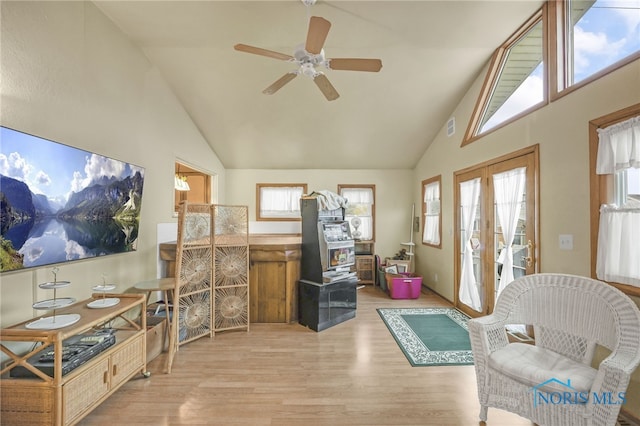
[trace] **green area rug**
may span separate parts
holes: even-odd
[[[468,316],[454,309],[448,308],[379,308],[377,311],[411,364],[413,366],[462,365],[473,364],[473,359],[467,326]]]

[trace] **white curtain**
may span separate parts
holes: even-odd
[[[501,227],[504,241],[504,246],[499,255],[497,262],[503,265],[496,296],[511,282],[514,280],[513,263],[513,243],[516,229],[520,215],[522,205],[522,201],[526,182],[526,168],[522,167],[505,172],[493,175],[494,193],[498,220]]]
[[[372,188],[341,188],[340,195],[348,200],[347,208],[345,214],[345,219],[350,222],[352,218],[358,216],[361,220],[361,225],[357,228],[361,234],[359,239],[366,240],[371,240],[373,237],[373,215],[372,215],[374,200],[374,194]],[[352,234],[356,229],[350,224]]]
[[[596,271],[598,279],[632,285],[640,287],[640,259],[639,252],[640,230],[640,209],[628,209],[607,205],[602,205],[600,211],[600,217]]]
[[[463,229],[463,233],[461,242],[463,250],[463,255],[462,268],[460,282],[459,297],[460,301],[477,311],[480,311],[482,306],[477,285],[477,280],[474,273],[473,256],[473,249],[471,243],[471,239],[473,234],[474,222],[478,206],[481,187],[481,179],[478,178],[460,183],[460,191],[461,217]]]
[[[440,245],[439,219],[440,215],[440,186],[439,182],[434,182],[425,186],[424,198],[424,202],[426,206],[425,211],[425,224],[423,232],[423,242],[435,245]]]
[[[291,217],[300,216],[300,201],[303,191],[303,187],[262,187],[260,193],[260,207],[261,217]]]
[[[640,287],[640,212],[640,207],[627,205],[601,205],[600,214],[596,268],[596,274],[599,279],[607,281],[612,281]],[[601,174],[612,174],[632,168],[640,168],[640,115],[623,122],[598,130],[599,140],[596,173]]]
[[[625,121],[602,129],[598,129],[599,140],[596,169],[596,174],[612,174],[618,171],[630,168],[640,168],[640,115]]]

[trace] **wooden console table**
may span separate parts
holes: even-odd
[[[107,297],[116,297],[121,300],[117,305],[101,309],[90,309],[87,304],[106,295],[96,293],[91,298],[57,310],[57,314],[76,314],[81,316],[76,323],[62,328],[47,330],[31,329],[27,326],[33,319],[0,330],[0,349],[13,360],[0,371],[0,415],[2,423],[41,426],[58,426],[75,424],[131,378],[140,372],[147,378],[145,347],[145,328],[146,324],[144,295],[132,294],[108,294]],[[95,331],[102,328],[113,328],[117,342],[66,374],[63,374],[63,350],[65,340],[83,333]],[[50,349],[54,351],[53,375],[49,375],[30,364],[31,357]],[[25,354],[14,353],[10,342],[31,344],[31,349]],[[11,372],[16,367],[29,371],[33,377],[11,377]]]
[[[250,264],[249,277],[250,323],[283,323],[296,322],[298,318],[298,282],[300,275],[301,237],[297,235],[254,234],[249,236],[249,260]],[[167,277],[175,276],[176,242],[159,244],[160,258],[166,262]]]

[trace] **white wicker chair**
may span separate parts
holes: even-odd
[[[488,407],[494,407],[518,414],[542,426],[615,425],[631,375],[640,362],[640,312],[632,300],[620,291],[605,283],[589,278],[559,274],[536,274],[519,278],[507,286],[500,295],[493,314],[470,320],[468,325],[475,364],[480,405],[480,421],[486,421]],[[525,324],[534,326],[535,344],[509,343],[505,326],[510,324]],[[598,365],[591,367],[594,353],[598,344],[612,352]]]

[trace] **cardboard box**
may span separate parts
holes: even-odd
[[[396,299],[415,299],[419,298],[421,290],[422,280],[422,276],[416,276],[413,274],[406,273],[404,274],[386,274],[387,282],[391,298]]]

